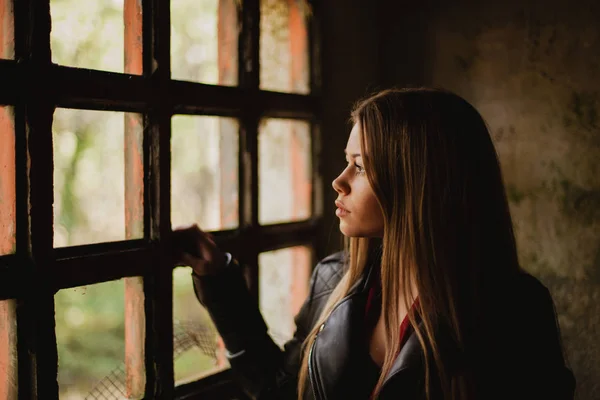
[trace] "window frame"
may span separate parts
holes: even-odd
[[[57,290],[141,275],[144,280],[146,398],[228,398],[241,395],[230,383],[231,375],[229,370],[175,388],[173,358],[172,268],[165,254],[171,229],[170,212],[170,151],[171,117],[176,114],[223,116],[236,117],[239,122],[238,182],[239,198],[239,227],[232,230],[213,232],[218,244],[235,255],[246,267],[249,290],[258,302],[258,255],[263,252],[300,245],[312,248],[313,262],[323,255],[324,245],[317,240],[322,223],[322,183],[320,173],[321,80],[319,2],[310,0],[311,16],[307,21],[310,95],[264,91],[259,88],[259,68],[260,0],[244,0],[238,15],[240,28],[238,40],[238,86],[230,87],[172,80],[170,76],[170,0],[142,0],[142,76],[70,67],[52,64],[50,41],[50,0],[6,0],[13,2],[15,50],[15,60],[0,60],[0,105],[14,106],[16,168],[16,254],[0,256],[0,300],[14,298],[17,302],[18,398],[58,397],[54,296]],[[144,239],[58,248],[53,248],[53,176],[52,131],[53,113],[56,107],[141,113],[143,117],[144,199]],[[258,225],[258,132],[260,120],[267,117],[301,119],[311,123],[312,165],[311,218],[304,221],[262,226]]]

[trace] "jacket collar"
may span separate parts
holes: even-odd
[[[353,285],[348,294],[333,311],[320,333],[314,356],[323,382],[324,390],[328,398],[337,398],[340,393],[340,382],[347,382],[343,366],[352,363],[353,346],[363,346],[364,351],[369,351],[364,334],[360,333],[364,328],[364,310],[368,291],[374,280],[379,278],[379,260],[377,259],[368,263],[368,264],[359,280]],[[422,350],[416,334],[412,331],[404,344],[384,382],[384,388],[390,381],[408,373],[412,376],[420,377],[424,370],[424,363]],[[410,391],[419,389],[420,381],[416,379],[407,379],[407,384],[411,385]]]

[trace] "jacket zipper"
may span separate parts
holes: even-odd
[[[316,375],[316,365],[312,365],[315,363],[313,355],[313,351],[315,347],[318,335],[322,330],[324,328],[324,324],[322,324],[314,339],[310,349],[308,363],[309,371],[309,375],[311,384],[312,392],[314,399],[319,400],[326,400],[324,393],[321,393],[320,386],[318,386],[318,381]]]
[[[309,353],[308,361],[309,373],[313,397],[317,400],[327,400],[324,391],[321,391],[316,378],[316,366],[312,366],[314,362],[313,351],[315,347],[317,338],[319,334],[325,327],[325,322],[320,327],[311,346]],[[349,295],[344,298],[334,307],[330,313],[330,315],[338,308],[344,303],[353,297],[357,293],[354,293]]]

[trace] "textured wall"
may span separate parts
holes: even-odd
[[[579,400],[600,400],[600,23],[600,1],[528,0],[519,2],[423,0],[419,2],[387,1],[374,4],[365,0],[340,1],[324,2],[324,72],[323,164],[319,167],[323,173],[325,192],[323,244],[328,252],[337,249],[337,227],[330,207],[335,195],[328,185],[343,165],[341,154],[349,129],[344,122],[352,101],[379,87],[394,85],[434,84],[451,89],[468,99],[480,110],[490,126],[500,157],[516,229],[521,263],[550,289],[555,299],[568,359],[576,375]]]
[[[488,0],[481,3],[442,5],[420,12],[428,16],[423,41],[425,50],[421,56],[422,80],[414,83],[429,83],[449,88],[464,96],[480,110],[489,125],[500,156],[515,224],[522,266],[539,278],[549,287],[555,299],[568,358],[578,381],[578,399],[600,399],[600,68],[600,3],[596,0],[523,2],[519,5]],[[391,82],[406,79],[392,74],[386,78]]]

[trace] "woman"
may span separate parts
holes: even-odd
[[[180,263],[192,266],[197,297],[209,310],[229,352],[231,367],[248,395],[260,399],[539,399],[571,399],[574,395],[574,378],[565,364],[552,300],[547,289],[539,281],[519,269],[512,225],[498,161],[487,127],[478,112],[462,98],[443,90],[422,88],[383,91],[358,103],[352,114],[353,127],[345,150],[347,166],[333,183],[341,232],[348,238],[348,250],[323,259],[313,271],[310,294],[296,318],[297,332],[281,351],[268,336],[266,327],[245,286],[239,266],[229,255],[221,252],[209,236],[196,227],[176,231],[178,243],[191,243],[178,253]]]

